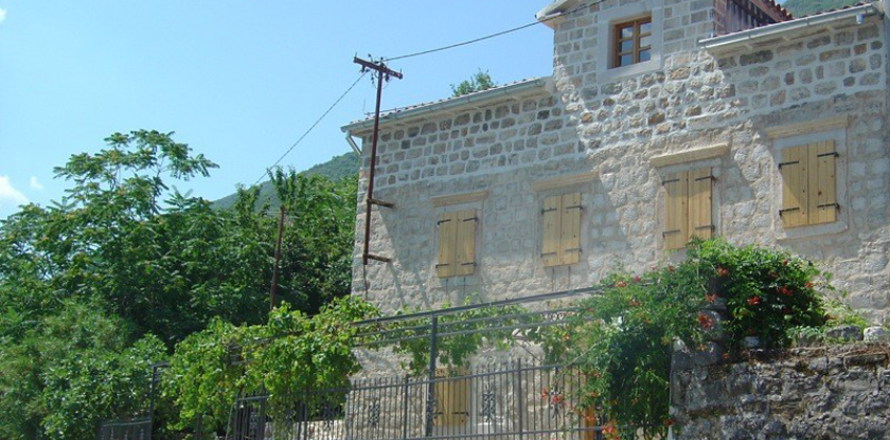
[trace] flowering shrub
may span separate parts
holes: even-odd
[[[792,328],[822,326],[826,320],[819,290],[830,290],[826,276],[811,263],[778,251],[753,247],[736,247],[719,239],[689,244],[686,261],[674,266],[652,267],[650,271],[639,275],[620,273],[609,276],[601,283],[602,293],[580,302],[580,310],[567,325],[540,329],[539,339],[550,361],[578,363],[586,373],[585,386],[578,400],[604,414],[598,423],[610,422],[622,426],[641,427],[619,432],[615,436],[662,438],[672,423],[668,413],[671,351],[673,341],[680,340],[690,347],[701,347],[721,330],[727,333],[727,346],[732,350],[740,348],[745,337],[757,336],[765,347],[785,347],[790,341],[786,336]],[[710,309],[720,309],[725,302],[727,318],[718,324],[718,315]]]
[[[731,348],[738,348],[745,337],[756,336],[764,347],[786,347],[789,343],[789,329],[796,327],[819,327],[825,324],[826,319],[821,292],[828,292],[834,290],[827,281],[831,278],[821,271],[811,262],[794,257],[785,252],[755,247],[736,248],[721,240],[693,243],[688,254],[689,264],[695,265],[705,277],[710,270],[714,274],[713,293],[725,299],[730,317],[724,325]]]

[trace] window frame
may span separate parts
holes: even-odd
[[[605,83],[622,80],[639,75],[658,71],[664,67],[664,58],[662,54],[664,47],[663,33],[664,15],[664,0],[641,0],[613,8],[607,8],[598,12],[596,35],[599,46],[594,50],[595,68],[598,82]],[[623,67],[613,67],[614,25],[642,18],[651,17],[652,28],[651,55],[650,60]]]
[[[652,42],[654,38],[653,27],[653,19],[652,15],[647,15],[642,17],[616,23],[612,27],[612,46],[611,50],[612,58],[610,68],[618,68],[627,67],[644,62],[651,61],[653,46]],[[621,51],[621,44],[630,40],[632,44],[630,51]],[[630,27],[633,29],[630,37],[622,38],[622,31]],[[626,55],[631,55],[631,62],[625,65],[621,63],[621,57]],[[645,60],[640,60],[640,53],[645,50],[649,50],[649,59]],[[650,40],[648,46],[641,46],[641,40],[648,36]],[[643,33],[641,27],[646,24],[649,24],[649,32]]]

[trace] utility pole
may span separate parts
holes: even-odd
[[[280,216],[278,226],[277,244],[274,256],[274,265],[270,293],[270,310],[274,310],[276,302],[276,297],[278,285],[279,269],[282,243],[282,239],[285,216],[285,208],[283,204],[280,207]]]
[[[389,208],[394,208],[394,203],[374,199],[373,194],[376,166],[377,145],[378,141],[381,100],[384,81],[388,81],[393,77],[402,79],[403,75],[399,72],[394,71],[390,69],[381,61],[374,62],[365,60],[355,57],[353,62],[362,66],[362,73],[371,70],[375,71],[377,79],[377,88],[376,103],[372,141],[372,146],[370,154],[370,169],[366,202],[366,209],[363,256],[363,265],[368,265],[369,260],[384,262],[392,261],[388,258],[375,255],[370,253],[369,246],[370,238],[372,205],[376,205]]]

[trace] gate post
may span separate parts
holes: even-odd
[[[407,440],[408,436],[409,412],[409,385],[410,377],[407,373],[405,376],[404,382],[403,411],[402,436],[404,440]]]
[[[430,343],[429,361],[428,370],[427,407],[425,433],[426,437],[432,436],[433,430],[433,420],[435,416],[433,413],[435,401],[435,378],[437,359],[437,340],[438,320],[437,316],[431,316]]]
[[[522,364],[521,358],[516,360],[517,391],[518,417],[518,425],[519,439],[522,440],[524,427],[524,410],[523,403],[524,399],[522,383]]]

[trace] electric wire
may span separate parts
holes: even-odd
[[[366,76],[367,72],[363,72],[321,115],[284,153],[254,182],[252,186],[257,185],[267,175],[268,171],[280,164],[282,160],[298,146],[316,127],[355,87],[362,79]]]
[[[574,13],[589,7],[602,3],[607,0],[595,0],[595,1],[584,3],[569,11],[561,13],[512,28],[469,40],[440,47],[401,55],[392,57],[384,57],[381,61],[389,62],[417,57],[460,47],[499,37],[554,20]]]
[[[515,27],[473,39],[436,48],[401,55],[392,57],[385,57],[381,58],[380,62],[389,62],[422,56],[443,51],[473,44],[505,35],[509,34],[563,17],[598,4],[602,3],[607,0],[595,0],[595,1],[584,3],[566,12],[561,13]],[[269,170],[280,164],[282,160],[300,144],[305,137],[327,116],[358,83],[368,72],[363,72],[360,76],[309,128],[293,145],[289,148],[254,182],[253,186],[259,183],[266,175]]]

